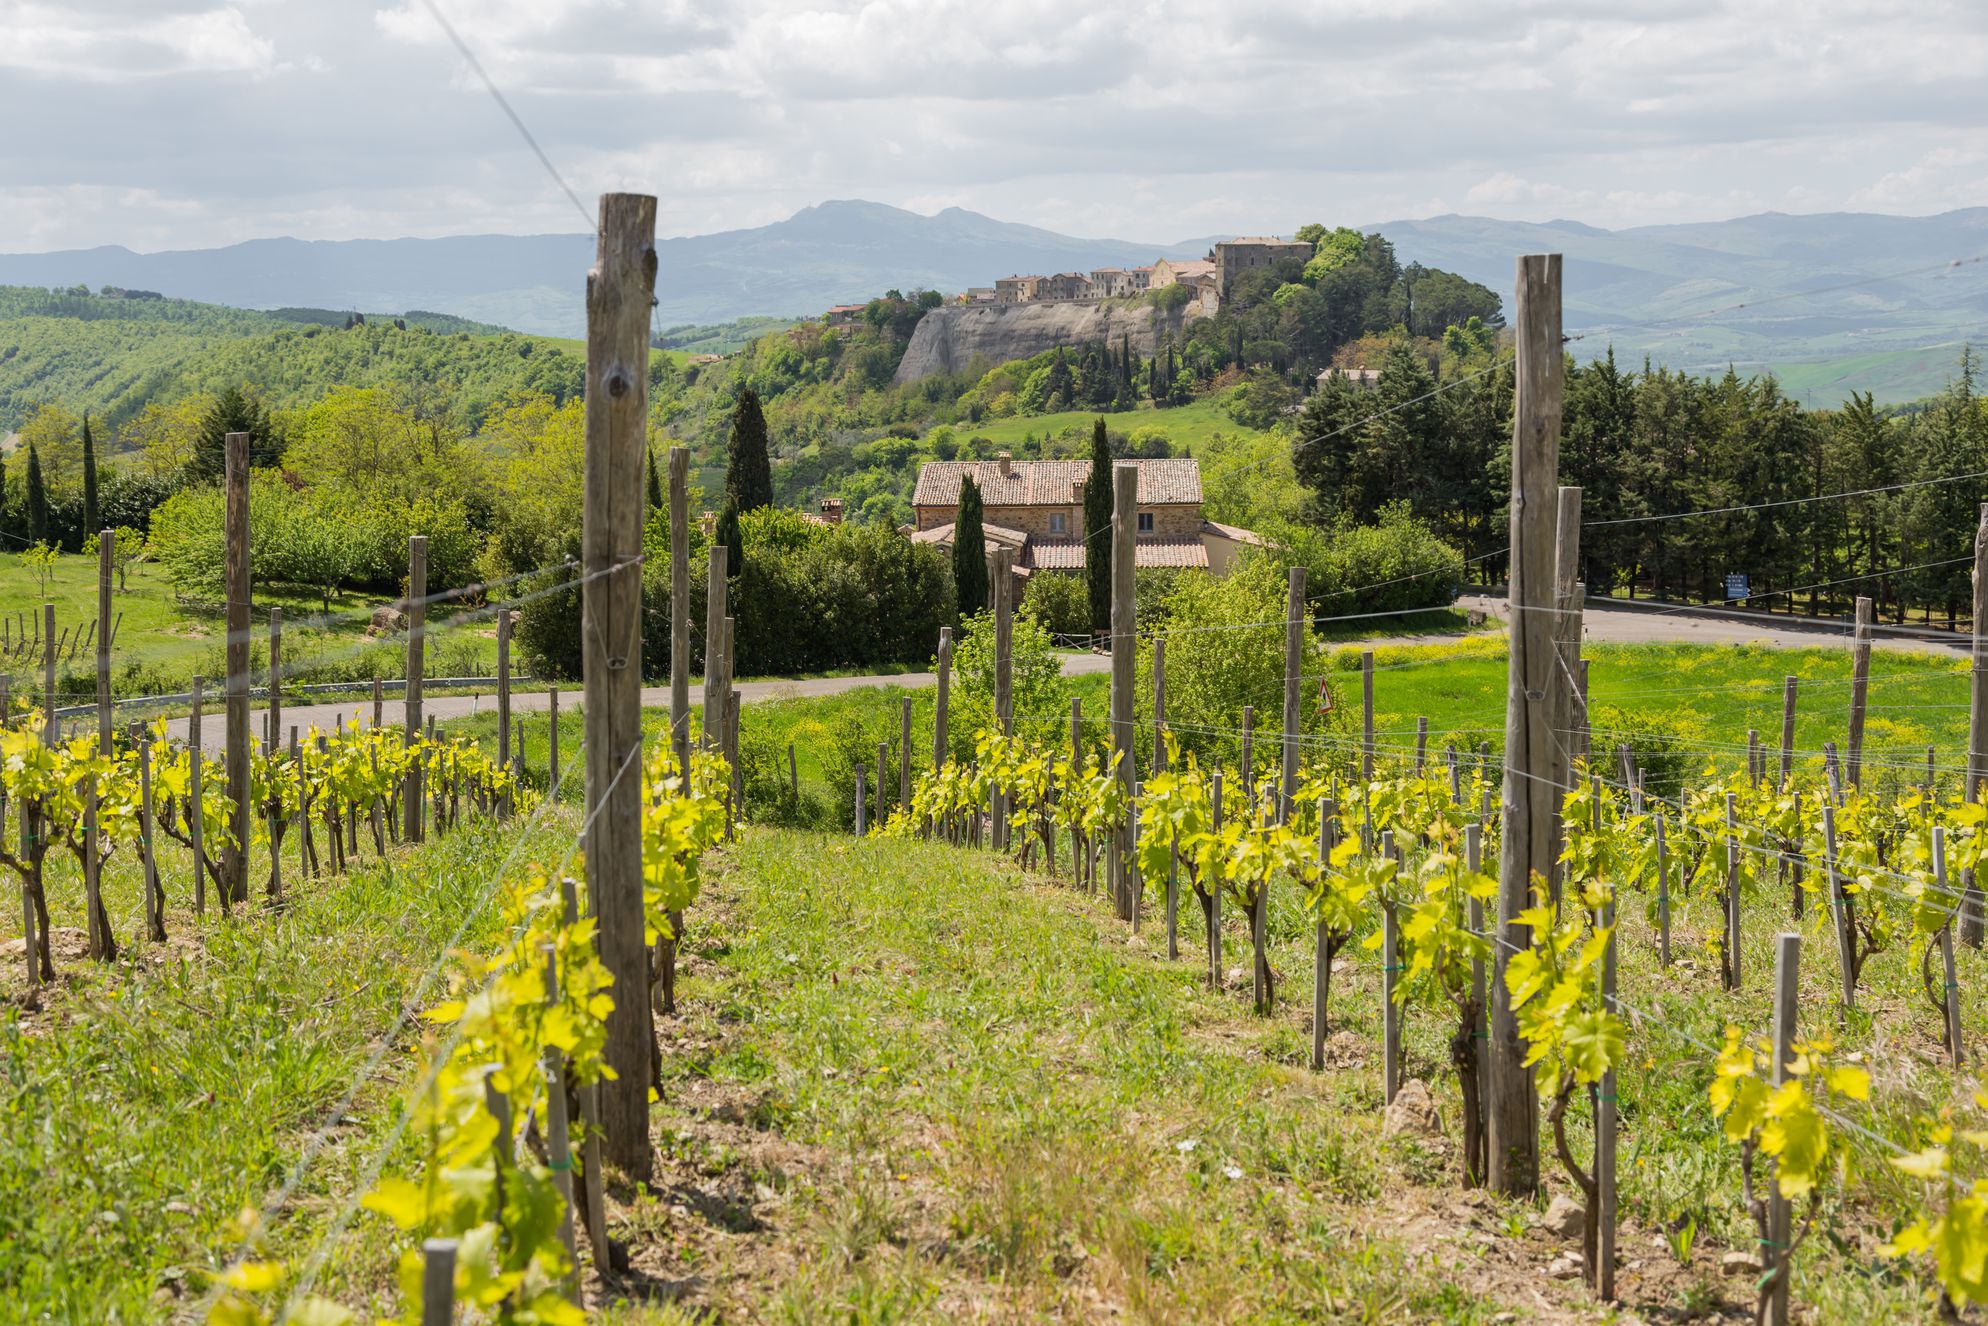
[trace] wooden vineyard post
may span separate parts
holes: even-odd
[[[1381,955],[1382,965],[1383,1087],[1385,1104],[1392,1105],[1400,1086],[1401,1054],[1401,1015],[1396,999],[1399,968],[1399,940],[1398,923],[1394,906],[1384,904],[1381,908],[1382,932]],[[1381,856],[1390,859],[1395,852],[1392,830],[1381,834]]]
[[[798,772],[795,743],[789,741],[787,750],[790,775],[790,793],[797,805],[799,796],[798,785]]]
[[[889,817],[886,811],[885,791],[889,759],[889,747],[886,741],[878,743],[877,752],[875,799],[875,820],[880,830],[887,822]]]
[[[509,608],[500,606],[497,613],[496,628],[497,672],[497,760],[499,769],[508,769],[511,764],[511,698],[510,675],[511,614]],[[497,814],[508,819],[512,803],[507,791],[500,800]]]
[[[1324,1047],[1326,1038],[1332,955],[1328,923],[1322,918],[1315,924],[1315,957],[1312,1017],[1312,1042],[1311,1067],[1315,1072],[1324,1068]],[[1328,868],[1332,850],[1336,845],[1336,802],[1328,797],[1320,802],[1319,864],[1322,870]]]
[[[854,797],[854,836],[860,839],[865,835],[865,777],[863,767],[858,763],[855,772]]]
[[[1556,737],[1551,697],[1559,659],[1553,612],[1554,512],[1564,362],[1561,335],[1560,256],[1534,254],[1517,260],[1517,349],[1510,529],[1509,611],[1511,617],[1497,931],[1491,987],[1490,1091],[1486,1103],[1490,1187],[1510,1195],[1530,1195],[1538,1185],[1537,1103],[1505,977],[1509,954],[1531,949],[1530,932],[1517,918],[1530,905],[1533,880],[1550,878],[1558,797],[1551,783]]]
[[[1481,952],[1473,955],[1471,963],[1471,1040],[1470,1061],[1478,1104],[1474,1135],[1465,1138],[1466,1168],[1472,1186],[1482,1186],[1485,1181],[1485,1163],[1488,1150],[1485,1129],[1484,1103],[1488,1098],[1488,1010],[1485,960]],[[1465,826],[1466,868],[1474,874],[1482,870],[1482,821],[1472,821]],[[1481,936],[1486,932],[1483,900],[1473,895],[1468,898],[1467,923],[1472,934]]]
[[[936,770],[947,762],[949,745],[949,714],[951,679],[954,648],[952,627],[943,627],[940,631],[936,668],[937,680],[933,753],[933,766]]]
[[[1656,893],[1660,965],[1667,969],[1670,965],[1670,903],[1668,887],[1669,871],[1667,857],[1666,830],[1666,813],[1659,810],[1655,824],[1655,845]]]
[[[1800,944],[1800,934],[1782,931],[1776,938],[1776,976],[1772,1031],[1773,1056],[1772,1075],[1776,1089],[1784,1084],[1794,1057],[1793,1044],[1796,1031]],[[1762,1261],[1773,1278],[1768,1305],[1767,1320],[1770,1326],[1788,1326],[1790,1301],[1790,1258],[1791,1210],[1789,1200],[1781,1195],[1775,1166],[1770,1166],[1768,1181],[1768,1221],[1766,1257]]]
[[[587,279],[587,348],[583,562],[585,578],[582,621],[586,730],[584,753],[589,828],[585,844],[588,883],[599,925],[597,945],[619,996],[607,1018],[605,1060],[616,1078],[600,1083],[607,1158],[639,1183],[653,1173],[648,1124],[653,1032],[648,986],[642,867],[641,566],[650,319],[657,260],[654,244],[656,201],[652,196],[612,193],[600,198],[597,262]],[[722,733],[723,691],[711,691],[707,674],[707,728],[715,714]],[[714,567],[722,573],[723,544],[713,544]]]
[[[1860,595],[1856,600],[1853,651],[1852,693],[1847,746],[1847,784],[1853,788],[1860,786],[1867,702],[1873,619],[1872,599]]]
[[[1963,1052],[1959,997],[1954,951],[1954,922],[1952,918],[1939,930],[1938,941],[1941,952],[1943,973],[1943,1010],[1951,1064],[1958,1071],[1963,1061]],[[1943,906],[1955,898],[1949,888],[1946,858],[1946,826],[1936,824],[1932,827],[1931,846],[1936,886]]]
[[[542,1066],[546,1084],[546,1151],[555,1186],[562,1199],[559,1232],[568,1263],[566,1286],[569,1297],[576,1303],[580,1302],[580,1286],[573,1214],[574,1201],[571,1160],[567,1085],[563,1053],[555,1046],[548,1045],[543,1049]],[[549,941],[540,946],[545,965],[545,994],[548,1008],[556,1008],[559,1003],[559,985],[555,947]]]
[[[140,730],[135,736],[139,757],[140,789],[139,822],[147,937],[154,942],[165,942],[165,936],[157,869],[152,787],[151,744]]]
[[[423,734],[422,685],[424,667],[427,536],[416,534],[409,537],[409,575],[406,609],[408,631],[403,730],[405,747],[417,750]],[[424,792],[423,761],[418,758],[411,762],[406,773],[403,812],[403,840],[411,844],[423,841],[423,804]]]
[[[1429,726],[1426,715],[1417,717],[1414,775],[1419,779],[1423,777],[1426,764]]]
[[[189,724],[189,739],[190,773],[187,812],[190,852],[192,858],[195,916],[204,916],[206,893],[202,804],[204,773],[204,752],[202,731],[204,676],[196,675],[192,678]]]
[[[384,706],[383,686],[382,681],[379,677],[375,676],[371,683],[372,715],[372,726],[376,731],[383,726]]]
[[[671,620],[670,701],[671,743],[679,773],[687,782],[689,770],[689,689],[690,627],[688,449],[682,446],[671,446],[667,460],[669,490],[668,511],[670,534]]]
[[[1122,787],[1126,806],[1131,807],[1136,779],[1134,737],[1134,695],[1136,654],[1135,580],[1139,467],[1133,462],[1117,462],[1113,468],[1113,517],[1110,622],[1112,634],[1111,655],[1110,726],[1112,752],[1117,761],[1115,775]],[[1129,818],[1112,831],[1112,879],[1120,920],[1131,920],[1138,903],[1131,885],[1133,866]]]
[[[994,716],[1002,737],[1012,737],[1013,570],[1011,549],[1002,546],[993,551],[991,584],[995,627]],[[995,850],[1006,850],[1010,844],[1009,806],[1006,791],[998,789],[992,793],[993,837]],[[883,770],[879,767],[879,801],[880,805]]]
[[[1749,728],[1747,735],[1747,774],[1749,785],[1757,788],[1763,780],[1765,764],[1763,750],[1758,728]]]
[[[1727,793],[1725,811],[1726,886],[1723,899],[1725,942],[1724,988],[1729,992],[1737,992],[1742,986],[1740,903],[1740,850],[1736,830],[1736,794]]]
[[[1207,954],[1210,989],[1221,990],[1224,985],[1221,930],[1222,890],[1218,860],[1210,873],[1214,877],[1204,881],[1209,900],[1206,906],[1207,934]],[[1222,770],[1218,767],[1211,772],[1211,825],[1213,832],[1219,835],[1223,820]]]
[[[1850,900],[1843,892],[1837,862],[1834,803],[1825,799],[1823,810],[1825,852],[1825,883],[1838,950],[1844,1006],[1846,1010],[1855,1007],[1854,918]]]
[[[1988,503],[1981,504],[1974,549],[1969,690],[1969,733],[1964,802],[1984,801],[1984,787],[1988,785]],[[1971,947],[1982,948],[1988,924],[1981,881],[1970,871],[1964,881],[1961,939]]]
[[[559,690],[557,685],[550,685],[548,693],[549,740],[548,745],[548,799],[555,799],[560,783],[559,709]]]
[[[250,634],[249,465],[247,433],[229,433],[225,439],[225,532],[226,599],[225,758],[227,793],[234,803],[231,819],[232,841],[222,843],[217,886],[224,906],[246,899],[247,851],[250,838],[250,737],[249,690]]]
[[[273,605],[270,610],[265,752],[273,768],[282,751],[281,655],[282,609]],[[283,898],[282,864],[280,846],[282,832],[280,810],[272,807],[268,825],[270,841],[270,869],[266,884],[266,895],[273,905],[280,905]],[[293,750],[292,767],[297,764]],[[301,797],[301,778],[298,791]]]
[[[1256,805],[1256,784],[1253,755],[1254,751],[1255,707],[1246,703],[1241,710],[1241,757],[1239,774],[1247,817],[1253,821]]]
[[[1617,1217],[1617,1073],[1612,1066],[1603,1073],[1595,1100],[1595,1179],[1597,1196],[1596,1243],[1595,1265],[1590,1268],[1590,1278],[1598,1298],[1606,1303],[1615,1299],[1614,1271]],[[1614,884],[1609,884],[1600,909],[1600,923],[1608,933],[1602,960],[1601,995],[1604,1012],[1617,1014],[1616,989],[1617,979],[1616,908]]]
[[[908,695],[900,700],[900,739],[899,808],[904,814],[909,815],[912,798],[912,758],[911,754],[913,702]]]
[[[1373,781],[1375,757],[1374,702],[1374,656],[1372,650],[1364,650],[1361,655],[1362,693],[1362,722],[1361,775],[1364,783],[1369,784]],[[1370,795],[1363,798],[1370,801]]]
[[[458,1241],[450,1238],[431,1238],[424,1241],[423,1286],[421,1326],[453,1326],[455,1318],[455,1271]]]
[[[708,546],[707,580],[707,609],[704,636],[705,643],[704,654],[701,746],[708,751],[718,749],[721,725],[717,716],[722,715],[724,630],[727,606],[728,548],[723,542],[714,542]]]
[[[116,957],[116,941],[101,901],[102,865],[99,832],[99,795],[95,777],[86,780],[84,816],[84,866],[86,895],[88,950],[91,957],[107,961]],[[98,621],[104,625],[96,651],[96,705],[100,756],[109,759],[112,749],[108,629],[112,569],[114,562],[114,532],[106,530],[99,534]]]
[[[1583,492],[1579,486],[1557,487],[1554,534],[1552,631],[1556,656],[1550,688],[1555,741],[1550,753],[1551,763],[1547,792],[1552,798],[1550,863],[1546,876],[1552,898],[1557,905],[1561,895],[1560,849],[1566,838],[1561,806],[1565,795],[1574,786],[1572,771],[1577,750],[1580,721],[1579,675],[1582,592],[1580,581],[1580,528]]]
[[[742,762],[739,753],[739,727],[743,693],[735,688],[730,691],[728,702],[727,723],[728,746],[731,775],[730,786],[733,803],[738,807],[738,814],[743,819],[744,807],[744,778]]]
[[[1307,570],[1302,564],[1289,567],[1288,575],[1283,706],[1283,735],[1279,822],[1288,825],[1292,819],[1298,780],[1299,753],[1298,736],[1302,720],[1300,705],[1304,633],[1307,628],[1305,601]]]
[[[1789,675],[1784,678],[1784,685],[1778,786],[1785,791],[1791,784],[1795,743],[1795,726],[1799,680],[1797,676]]]
[[[1166,741],[1165,690],[1165,638],[1156,636],[1153,646],[1154,734],[1153,771],[1162,774],[1169,769]],[[1178,958],[1179,845],[1177,834],[1170,838],[1168,872],[1165,890],[1165,914],[1168,957],[1170,961]]]

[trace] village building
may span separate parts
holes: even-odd
[[[1098,268],[1089,273],[1093,298],[1123,298],[1141,294],[1147,289],[1152,269],[1148,267],[1130,269],[1118,268]]]
[[[1014,553],[1015,574],[1022,579],[1039,572],[1083,572],[1087,563],[1083,531],[1083,490],[1091,469],[1090,460],[1016,461],[1005,452],[997,460],[976,462],[928,462],[921,466],[912,501],[915,514],[910,536],[914,541],[951,549],[959,496],[964,479],[971,476],[981,492],[983,531],[990,552],[1005,545]],[[1193,457],[1137,460],[1139,474],[1135,566],[1228,572],[1246,547],[1263,545],[1256,533],[1205,519],[1199,463]]]
[[[1042,278],[1037,287],[1035,298],[1042,302],[1067,302],[1092,299],[1092,284],[1088,277],[1081,273],[1070,272]]]
[[[996,302],[997,294],[995,287],[969,287],[959,298],[959,302],[963,304],[986,304]]]
[[[1039,275],[1012,275],[995,282],[995,302],[1006,304],[1035,301],[1040,284],[1045,278]]]
[[[824,316],[829,327],[848,327],[860,324],[867,305],[859,303],[839,305],[830,308]]]
[[[1279,260],[1295,258],[1301,262],[1309,260],[1314,252],[1314,245],[1301,241],[1288,241],[1273,237],[1240,237],[1215,244],[1214,257],[1218,297],[1225,301],[1230,298],[1237,280],[1247,272],[1271,266]]]
[[[1320,372],[1315,378],[1315,386],[1322,388],[1334,377],[1344,379],[1357,388],[1371,388],[1377,385],[1380,375],[1379,370],[1357,367],[1330,367]]]

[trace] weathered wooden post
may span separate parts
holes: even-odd
[[[670,714],[672,747],[680,774],[687,782],[689,769],[689,706],[690,622],[688,448],[673,445],[668,454],[671,598]]]
[[[1126,806],[1131,807],[1136,779],[1135,763],[1134,696],[1136,660],[1135,581],[1139,466],[1134,462],[1119,462],[1113,465],[1113,527],[1110,624],[1112,633],[1110,711],[1112,751],[1118,762],[1116,776],[1122,786]],[[1112,835],[1112,876],[1120,919],[1131,920],[1137,903],[1131,881],[1133,871],[1130,817]]]
[[[1988,503],[1982,503],[1975,541],[1972,598],[1969,703],[1969,734],[1964,801],[1982,802],[1988,782]],[[1962,941],[1977,949],[1983,946],[1985,925],[1983,892],[1980,880],[1969,871],[1963,900],[1961,932]]]
[[[708,750],[718,750],[724,688],[723,666],[728,567],[728,548],[724,543],[715,541],[708,546],[707,581],[707,609],[705,627],[701,745]]]
[[[1498,917],[1490,1026],[1490,1092],[1486,1105],[1490,1186],[1510,1195],[1530,1194],[1538,1185],[1537,1101],[1505,978],[1509,955],[1530,949],[1530,932],[1517,918],[1530,905],[1533,880],[1550,878],[1554,818],[1560,801],[1551,782],[1556,738],[1552,698],[1559,661],[1554,612],[1554,512],[1564,364],[1561,333],[1560,256],[1530,255],[1517,260],[1516,318],[1518,328],[1510,528],[1509,610],[1511,618]]]
[[[1294,565],[1288,571],[1283,710],[1283,735],[1279,821],[1287,825],[1292,818],[1298,781],[1299,753],[1299,732],[1302,722],[1300,693],[1301,689],[1304,633],[1307,628],[1305,596],[1307,569],[1302,565]]]
[[[219,888],[224,905],[246,899],[247,853],[250,836],[250,721],[249,702],[250,628],[249,467],[248,433],[229,433],[225,439],[225,556],[227,587],[226,616],[225,743],[227,793],[233,801],[231,824],[233,841],[223,845],[219,863]]]
[[[912,800],[911,787],[912,760],[911,755],[912,723],[912,699],[905,695],[900,702],[900,742],[899,807],[908,817]]]
[[[416,534],[409,537],[409,579],[405,609],[408,625],[406,675],[404,695],[404,744],[410,748],[417,748],[423,736],[422,684],[424,669],[427,540],[425,535]],[[403,840],[411,843],[422,842],[424,834],[424,793],[423,760],[417,759],[410,763],[406,775],[403,812]]]
[[[586,577],[583,605],[587,806],[592,825],[586,837],[587,879],[599,922],[598,945],[619,996],[607,1019],[605,1059],[617,1076],[600,1084],[607,1157],[639,1183],[653,1173],[648,1127],[653,1028],[649,1001],[641,854],[641,563],[650,316],[657,262],[654,241],[656,201],[651,196],[619,193],[601,196],[597,263],[586,279],[588,320],[583,561]],[[723,714],[721,692],[712,694],[705,718]],[[723,544],[716,544],[712,556],[722,586]]]
[[[997,726],[1004,737],[1012,736],[1012,686],[1013,594],[1012,549],[1000,547],[992,551],[991,585],[995,632],[994,715]],[[1006,850],[1010,844],[1009,808],[1006,791],[996,788],[991,797],[993,843],[996,850]],[[879,795],[883,772],[879,767]]]
[[[865,771],[859,763],[855,771],[854,800],[854,835],[861,839],[866,834]]]
[[[1332,958],[1331,936],[1327,922],[1322,917],[1315,923],[1315,948],[1311,1066],[1314,1071],[1323,1070]],[[1329,798],[1320,802],[1320,822],[1317,849],[1321,869],[1327,868],[1336,840],[1336,803]]]
[[[1605,1302],[1615,1299],[1615,1251],[1617,1228],[1617,1072],[1612,1066],[1603,1073],[1595,1099],[1595,1150],[1596,1216],[1595,1265],[1589,1269],[1589,1277],[1599,1299]],[[1613,1015],[1618,1012],[1616,999],[1617,963],[1615,886],[1611,880],[1601,905],[1599,920],[1608,935],[1603,955],[1600,992],[1604,1011]]]
[[[140,788],[139,820],[147,937],[154,942],[166,942],[157,869],[152,784],[151,745],[141,730],[134,733],[139,756]],[[33,946],[31,941],[27,949],[33,957]]]
[[[96,704],[100,758],[110,759],[114,747],[110,682],[109,633],[112,580],[115,555],[115,532],[107,529],[99,533],[98,602],[97,622],[104,629],[95,632]],[[117,943],[102,901],[102,861],[99,831],[100,801],[94,775],[87,782],[85,808],[85,877],[90,956],[106,961],[116,959]]]
[[[1853,788],[1860,787],[1873,623],[1872,599],[1860,595],[1856,600],[1851,707],[1847,747],[1847,784]]]
[[[547,1045],[542,1052],[542,1068],[546,1085],[546,1151],[555,1186],[562,1200],[558,1232],[568,1260],[566,1286],[569,1297],[578,1304],[581,1294],[573,1214],[574,1200],[571,1160],[567,1086],[563,1054],[556,1046]],[[548,942],[540,945],[545,967],[545,993],[548,1007],[557,1007],[561,998],[554,944]]]
[[[1429,721],[1426,715],[1417,717],[1414,773],[1418,779],[1423,777],[1426,764],[1429,727]]]
[[[455,1315],[455,1268],[459,1241],[451,1238],[431,1238],[424,1241],[423,1288],[421,1326],[453,1326]]]
[[[1834,801],[1824,800],[1823,819],[1825,850],[1825,882],[1838,951],[1844,1009],[1855,1007],[1854,919],[1851,913],[1851,902],[1843,892],[1838,868]]]
[[[1785,1083],[1794,1054],[1798,1000],[1800,934],[1782,931],[1776,938],[1776,979],[1772,1031],[1773,1056],[1772,1073],[1773,1084],[1777,1089]],[[1772,1277],[1767,1316],[1768,1326],[1788,1326],[1790,1312],[1791,1210],[1789,1200],[1782,1196],[1777,1178],[1771,1171],[1766,1184],[1768,1196],[1768,1222],[1766,1255],[1762,1259]]]
[[[1471,1062],[1478,1107],[1474,1135],[1466,1138],[1466,1163],[1473,1187],[1485,1183],[1488,1148],[1485,1118],[1485,1103],[1489,1100],[1488,1007],[1485,962],[1481,952],[1473,955],[1471,963],[1471,1007],[1473,1011]],[[1482,821],[1473,821],[1465,826],[1466,868],[1475,874],[1482,870]],[[1472,933],[1481,936],[1486,933],[1483,900],[1473,895],[1468,900],[1467,923]]]
[[[1943,968],[1943,1007],[1951,1064],[1957,1071],[1962,1063],[1963,1055],[1960,1010],[1954,951],[1954,924],[1951,919],[1940,931],[1939,938]],[[1931,844],[1936,885],[1943,905],[1955,900],[1949,887],[1946,857],[1946,826],[1935,824],[1932,829]]]
[[[1554,536],[1552,628],[1556,658],[1549,694],[1553,708],[1554,733],[1548,789],[1552,798],[1550,867],[1546,874],[1550,895],[1557,905],[1561,892],[1560,850],[1565,840],[1562,807],[1567,792],[1574,786],[1572,768],[1578,743],[1580,645],[1583,599],[1580,577],[1580,525],[1584,491],[1579,486],[1557,486]]]
[[[206,880],[202,804],[204,773],[204,752],[202,726],[205,676],[196,675],[192,678],[189,721],[189,783],[187,812],[190,852],[193,870],[193,891],[196,917],[203,916],[206,894]]]
[[[377,730],[383,727],[384,702],[382,678],[374,676],[371,683],[372,713],[372,727]]]
[[[497,671],[497,760],[499,769],[508,769],[511,764],[511,709],[510,676],[511,613],[508,606],[499,606],[496,623]],[[511,796],[507,791],[500,800],[497,814],[508,818],[512,807]]]
[[[949,709],[951,677],[954,647],[952,627],[943,627],[940,631],[936,668],[937,681],[933,751],[933,766],[936,770],[947,762],[949,742]]]

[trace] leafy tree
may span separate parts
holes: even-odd
[[[82,476],[78,418],[60,405],[44,402],[20,425],[18,447],[22,449],[32,447],[39,453],[45,482],[52,502],[73,496],[80,492]]]
[[[224,476],[226,465],[226,435],[240,432],[249,434],[248,453],[251,468],[268,468],[281,462],[284,448],[270,415],[258,397],[239,385],[230,385],[219,394],[202,419],[193,457],[188,469],[188,477],[197,482],[213,481]]]
[[[1095,632],[1110,628],[1113,499],[1112,486],[1112,458],[1105,421],[1100,417],[1095,420],[1091,447],[1090,470],[1083,490],[1084,532],[1091,626]]]
[[[963,477],[955,521],[952,556],[955,588],[959,614],[964,619],[987,609],[989,591],[986,547],[982,514],[983,506],[982,497],[975,481],[970,474]]]
[[[50,511],[48,494],[43,476],[38,444],[29,443],[25,485],[25,492],[29,541],[34,544],[44,544],[48,542],[50,530]]]
[[[81,436],[82,456],[84,527],[86,534],[98,532],[98,479],[93,437],[88,412],[83,415]]]
[[[766,421],[759,396],[749,385],[741,389],[732,415],[726,483],[727,496],[742,514],[773,504],[774,498]]]
[[[1042,572],[1030,577],[1019,612],[1036,620],[1052,635],[1081,635],[1087,632],[1090,614],[1087,582],[1077,576],[1053,572]]]

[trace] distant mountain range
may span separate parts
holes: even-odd
[[[1918,218],[1852,214],[1762,215],[1722,222],[1605,230],[1573,222],[1526,223],[1460,216],[1378,223],[1404,260],[1452,270],[1503,292],[1510,289],[1515,255],[1548,250],[1565,254],[1565,324],[1576,352],[1659,362],[1696,372],[1775,370],[1789,390],[1831,405],[1850,389],[1873,389],[1883,401],[1922,397],[1946,384],[1963,344],[1988,335],[1988,262],[1920,270],[1988,255],[1988,208]],[[137,254],[120,247],[0,256],[0,285],[121,285],[237,307],[422,308],[552,336],[581,333],[583,277],[593,258],[593,239],[586,235],[484,236],[420,240],[258,240],[216,249]],[[1075,238],[954,208],[928,217],[879,203],[825,202],[768,226],[660,241],[659,324],[722,322],[753,314],[805,315],[895,288],[955,291],[1012,273],[1076,270],[1203,255],[1218,235],[1167,243]]]

